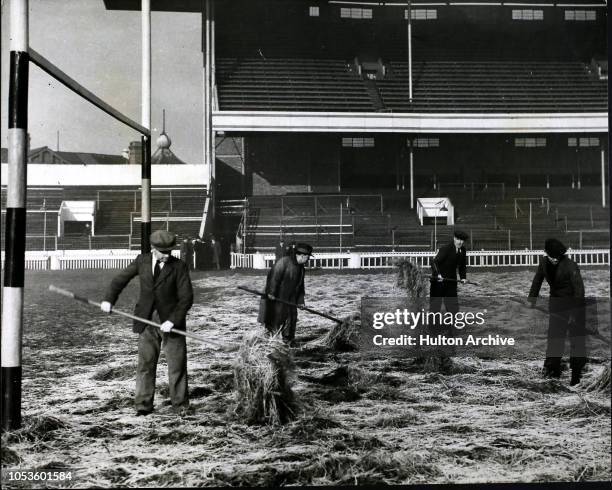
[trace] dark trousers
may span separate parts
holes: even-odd
[[[445,310],[453,314],[457,313],[459,311],[459,307],[457,293],[457,287],[456,283],[440,283],[432,281],[430,288],[430,297],[429,312],[442,312],[442,304],[444,304]],[[454,337],[454,332],[453,325],[440,325],[436,322],[435,324],[431,325],[430,334],[445,334],[443,335]]]
[[[153,411],[157,365],[161,348],[163,346],[168,366],[169,392],[172,406],[176,408],[189,406],[187,376],[187,361],[185,337],[177,334],[161,332],[158,328],[147,325],[144,331],[140,333],[138,348],[138,362],[136,382],[135,405],[136,410]]]
[[[286,318],[282,323],[278,324],[266,324],[266,329],[269,333],[273,335],[280,332],[284,341],[289,342],[295,340],[295,335],[297,319],[297,308],[287,306],[287,314]]]
[[[565,340],[569,335],[570,347],[570,366],[573,374],[579,376],[586,362],[586,333],[584,327],[584,310],[579,309],[577,310],[560,310],[552,312],[549,317],[548,338],[546,356],[544,363],[545,374],[554,377],[560,377],[561,373],[561,359],[564,353],[565,347]],[[571,313],[576,321],[570,325],[568,321]]]

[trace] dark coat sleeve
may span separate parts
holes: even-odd
[[[435,277],[441,274],[440,267],[440,263],[445,261],[449,251],[449,249],[446,245],[441,247],[436,255],[433,260],[431,265],[432,269],[432,273]]]
[[[585,298],[585,293],[583,280],[581,276],[580,270],[577,264],[573,263],[572,262],[572,266],[570,270],[570,278],[572,285],[574,293],[574,298]]]
[[[301,275],[301,279],[298,290],[296,303],[299,305],[304,305],[305,303],[305,295],[304,274],[304,269],[302,268],[301,272],[300,270]]]
[[[178,269],[176,279],[176,292],[178,300],[168,319],[175,325],[184,325],[187,314],[193,303],[193,291],[187,264],[182,261],[177,261],[177,265]]]
[[[536,270],[529,293],[529,297],[537,298],[540,292],[541,286],[545,277],[544,268],[545,264],[543,259],[541,258],[537,269]]]
[[[268,277],[266,288],[266,293],[271,294],[275,296],[279,296],[280,288],[282,281],[286,271],[286,260],[281,259],[273,265]]]
[[[466,251],[464,247],[461,247],[460,252],[461,252],[458,258],[458,267],[459,275],[461,279],[466,279],[467,258]]]
[[[104,295],[104,300],[109,302],[114,305],[116,302],[120,294],[127,285],[139,272],[140,263],[142,260],[142,255],[138,255],[127,267],[116,276],[114,277]]]

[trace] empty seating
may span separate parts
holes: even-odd
[[[365,86],[359,76],[351,72],[346,62],[339,60],[235,58],[222,58],[217,61],[217,85],[220,110],[316,111],[370,111],[374,110]]]
[[[579,62],[539,61],[420,61],[413,64],[413,101],[409,102],[407,62],[391,62],[386,79],[376,81],[386,108],[401,112],[605,112],[607,108],[607,83],[591,77],[585,64]]]

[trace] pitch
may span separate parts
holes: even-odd
[[[358,352],[335,352],[316,342],[334,326],[330,321],[300,311],[297,333],[295,394],[301,408],[295,421],[277,427],[248,425],[235,414],[232,366],[237,352],[218,350],[188,340],[189,387],[195,414],[180,418],[170,411],[164,356],[159,365],[155,412],[147,417],[136,417],[132,406],[137,342],[127,320],[47,292],[50,283],[98,301],[115,271],[27,272],[24,320],[23,429],[2,435],[2,468],[73,470],[73,478],[66,487],[169,486],[387,484],[610,480],[610,392],[587,389],[604,370],[610,359],[592,359],[579,386],[570,388],[567,370],[560,381],[541,378],[542,359],[508,360],[457,358],[450,373],[425,372],[408,358],[366,358]],[[225,345],[238,347],[245,333],[262,327],[256,322],[258,299],[235,289],[240,284],[262,290],[266,272],[221,271],[192,273],[196,301],[188,316],[188,329]],[[358,313],[361,295],[405,295],[396,285],[395,272],[352,273],[312,272],[306,276],[306,305],[341,318]],[[470,287],[471,295],[526,295],[533,271],[472,272],[469,277],[480,285]],[[609,270],[585,269],[583,275],[589,296],[609,297]],[[131,312],[137,297],[137,284],[130,284],[115,307]],[[5,487],[37,487],[37,483],[11,483]],[[514,309],[520,325],[520,305],[507,305]]]

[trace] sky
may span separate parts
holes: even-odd
[[[29,31],[29,46],[103,100],[137,122],[141,122],[141,44],[140,11],[106,11],[103,0],[30,0]],[[201,50],[202,24],[200,13],[153,12],[151,21],[152,43],[152,90],[151,113],[154,152],[157,138],[162,130],[162,109],[166,109],[166,132],[172,140],[171,150],[186,163],[201,163],[203,159],[202,107],[203,103],[203,55]],[[56,150],[58,130],[60,150],[120,155],[132,140],[140,140],[140,135],[72,92],[30,62],[28,122],[32,148],[47,146]],[[2,147],[8,147],[7,129],[9,60],[9,30],[10,1],[2,0],[1,73],[1,108]]]

